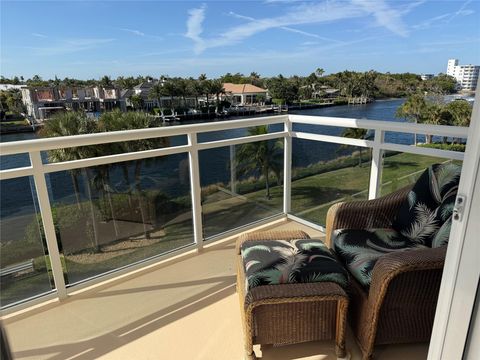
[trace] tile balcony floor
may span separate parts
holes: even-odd
[[[238,299],[235,290],[235,267],[234,238],[206,247],[200,255],[184,256],[125,277],[83,291],[60,303],[55,302],[48,306],[14,317],[5,319],[5,325],[15,359],[84,359],[143,359],[216,360],[243,359],[243,338]],[[262,355],[262,359],[302,359],[306,360],[335,359],[333,342],[315,342],[277,347],[255,347],[257,355]],[[427,358],[428,344],[423,344],[378,347],[376,354],[378,360],[423,359]],[[323,238],[322,233],[292,221],[284,221],[273,225],[267,229],[303,229],[313,238]],[[353,360],[362,358],[353,338],[349,333],[347,340],[347,348]]]

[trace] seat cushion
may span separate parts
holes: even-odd
[[[426,246],[413,242],[399,233],[395,230],[390,228],[381,228],[379,229],[358,230],[354,229],[343,229],[335,230],[333,234],[333,242],[335,251],[340,260],[359,283],[366,288],[370,287],[372,272],[375,264],[380,257],[391,252],[403,251],[408,249]]]
[[[247,291],[255,286],[293,283],[334,282],[343,287],[347,286],[348,273],[335,257],[328,247],[320,241],[309,239],[302,239],[298,240],[275,240],[253,241],[242,243],[241,252],[245,273]]]
[[[448,226],[443,226],[451,216],[457,193],[461,170],[461,166],[451,163],[445,163],[443,164],[435,164],[426,169],[414,185],[412,189],[409,193],[406,201],[401,205],[392,225],[392,228],[408,239],[419,244],[430,246],[441,244],[445,244],[448,239]]]

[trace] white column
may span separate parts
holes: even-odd
[[[43,169],[43,165],[40,153],[40,151],[30,153],[31,164],[33,168],[33,174],[42,221],[50,260],[53,277],[59,299],[65,299],[67,295],[64,277],[60,257],[51,208],[45,176]]]
[[[284,138],[284,180],[283,182],[284,190],[283,213],[288,214],[291,209],[291,178],[292,156],[292,136],[291,138],[292,124],[287,116],[284,122],[284,131],[289,132]]]
[[[197,145],[197,137],[196,133],[188,133],[188,142],[191,147],[189,154],[190,176],[191,190],[192,208],[193,216],[194,238],[198,250],[201,250],[203,246],[203,231],[202,216],[201,193],[198,150]]]
[[[369,192],[369,199],[373,199],[377,198],[380,194],[380,189],[382,177],[382,170],[383,166],[382,157],[383,150],[381,148],[383,141],[384,143],[385,132],[381,130],[375,130],[375,134],[372,152],[372,158],[370,175]]]

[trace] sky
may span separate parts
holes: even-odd
[[[26,78],[38,74],[45,79],[70,77],[82,79],[98,78],[104,75],[112,77],[146,75],[157,77],[161,75],[195,77],[204,72],[211,79],[228,72],[249,74],[254,71],[264,76],[287,75],[307,75],[319,68],[323,68],[327,74],[345,70],[364,71],[431,73],[445,72],[448,58],[458,58],[461,64],[480,64],[480,0],[332,0],[311,2],[290,0],[238,1],[42,1],[0,0],[0,74],[6,77],[22,75]]]

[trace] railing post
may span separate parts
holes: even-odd
[[[377,198],[380,194],[380,188],[381,184],[383,163],[382,160],[382,155],[383,151],[381,147],[383,142],[384,142],[385,132],[382,130],[375,129],[375,135],[373,145],[372,154],[372,158],[370,175],[369,190],[369,194],[368,198],[373,199]]]
[[[56,289],[59,299],[65,299],[67,295],[65,282],[55,230],[48,191],[41,156],[39,151],[29,152],[32,167],[33,169],[33,175],[43,226],[53,277]]]
[[[197,133],[187,133],[188,142],[191,147],[189,151],[189,162],[191,191],[192,207],[193,216],[194,238],[198,250],[201,250],[203,246],[203,231],[202,216],[201,193],[200,177],[199,162],[197,142]]]
[[[291,178],[292,156],[292,136],[291,138],[292,125],[288,116],[284,122],[284,131],[289,132],[284,138],[284,179],[283,183],[284,187],[284,193],[283,210],[284,214],[289,214],[291,209]]]

